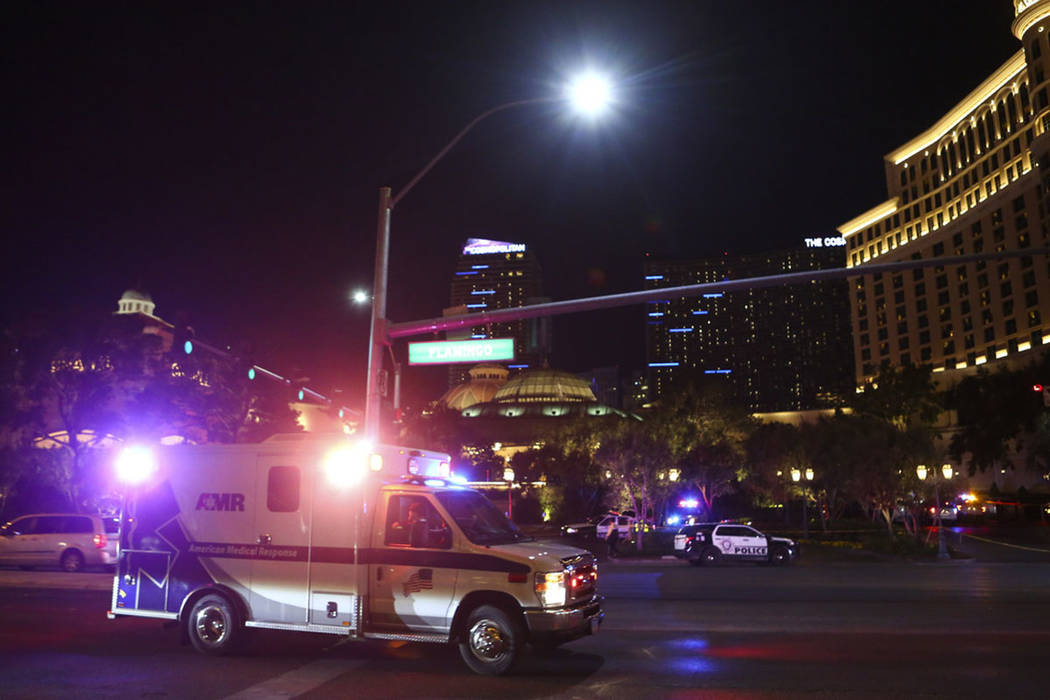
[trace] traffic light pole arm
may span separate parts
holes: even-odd
[[[879,273],[890,273],[922,268],[958,265],[974,262],[1041,255],[1050,252],[1048,247],[990,253],[866,265],[850,268],[808,271],[761,277],[670,287],[538,304],[527,306],[390,324],[386,326],[386,334],[390,339],[422,335],[468,327],[611,308],[676,297],[683,298],[700,296],[704,294],[721,293],[819,281],[839,280]]]

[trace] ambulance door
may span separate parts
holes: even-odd
[[[287,624],[306,624],[308,620],[308,568],[311,480],[310,460],[301,455],[261,455],[258,459],[258,477],[256,481],[255,520],[255,550],[253,559],[250,597],[251,617],[254,621]]]
[[[310,591],[309,624],[353,630],[359,627],[358,591],[361,587],[357,577],[366,573],[356,562],[359,532],[365,531],[365,518],[372,515],[363,508],[362,487],[361,483],[337,484],[319,474],[314,487],[310,565]]]
[[[369,573],[370,584],[369,609],[371,619],[377,630],[392,632],[412,632],[447,633],[450,628],[453,601],[458,574],[455,561],[452,532],[436,506],[427,495],[419,493],[383,493],[383,510],[378,521],[382,526],[375,528]],[[413,529],[426,534],[413,537]]]

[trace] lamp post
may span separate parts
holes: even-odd
[[[941,479],[937,477],[935,471],[927,469],[926,465],[918,465],[916,468],[916,474],[921,481],[925,481],[928,475],[933,475],[935,505],[934,516],[934,520],[938,535],[938,552],[937,557],[940,559],[948,559],[949,555],[946,548],[946,544],[943,535],[943,530],[941,516],[941,508],[942,506],[939,493],[939,485]],[[953,475],[953,470],[952,465],[947,463],[942,465],[941,474],[944,480],[950,480]]]
[[[792,481],[799,483],[804,477],[807,482],[811,482],[814,477],[814,470],[811,468],[807,468],[803,471],[798,468],[792,468],[791,474]],[[808,540],[808,514],[807,510],[808,502],[808,495],[804,488],[802,493],[803,515],[803,538]]]
[[[508,510],[507,514],[509,519],[512,519],[512,492],[513,482],[515,478],[515,473],[513,469],[508,467],[504,469],[503,478],[507,483],[508,495]]]
[[[380,375],[383,370],[383,349],[389,346],[386,311],[390,228],[392,210],[417,183],[478,123],[496,113],[522,106],[563,101],[569,101],[576,111],[588,115],[597,115],[612,101],[609,83],[596,73],[588,72],[582,74],[569,84],[564,96],[549,96],[519,100],[503,103],[480,114],[464,127],[394,196],[390,187],[380,187],[379,196],[376,256],[373,282],[372,309],[364,423],[364,434],[375,443],[379,441],[380,410],[381,406]]]

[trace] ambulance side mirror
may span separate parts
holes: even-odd
[[[428,546],[429,534],[427,523],[425,520],[420,520],[411,524],[410,535],[410,546],[413,548],[424,548]]]

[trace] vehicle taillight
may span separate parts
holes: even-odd
[[[107,543],[107,538],[106,534],[103,533],[99,534],[95,534],[93,537],[93,542],[97,549],[101,549],[105,547]]]

